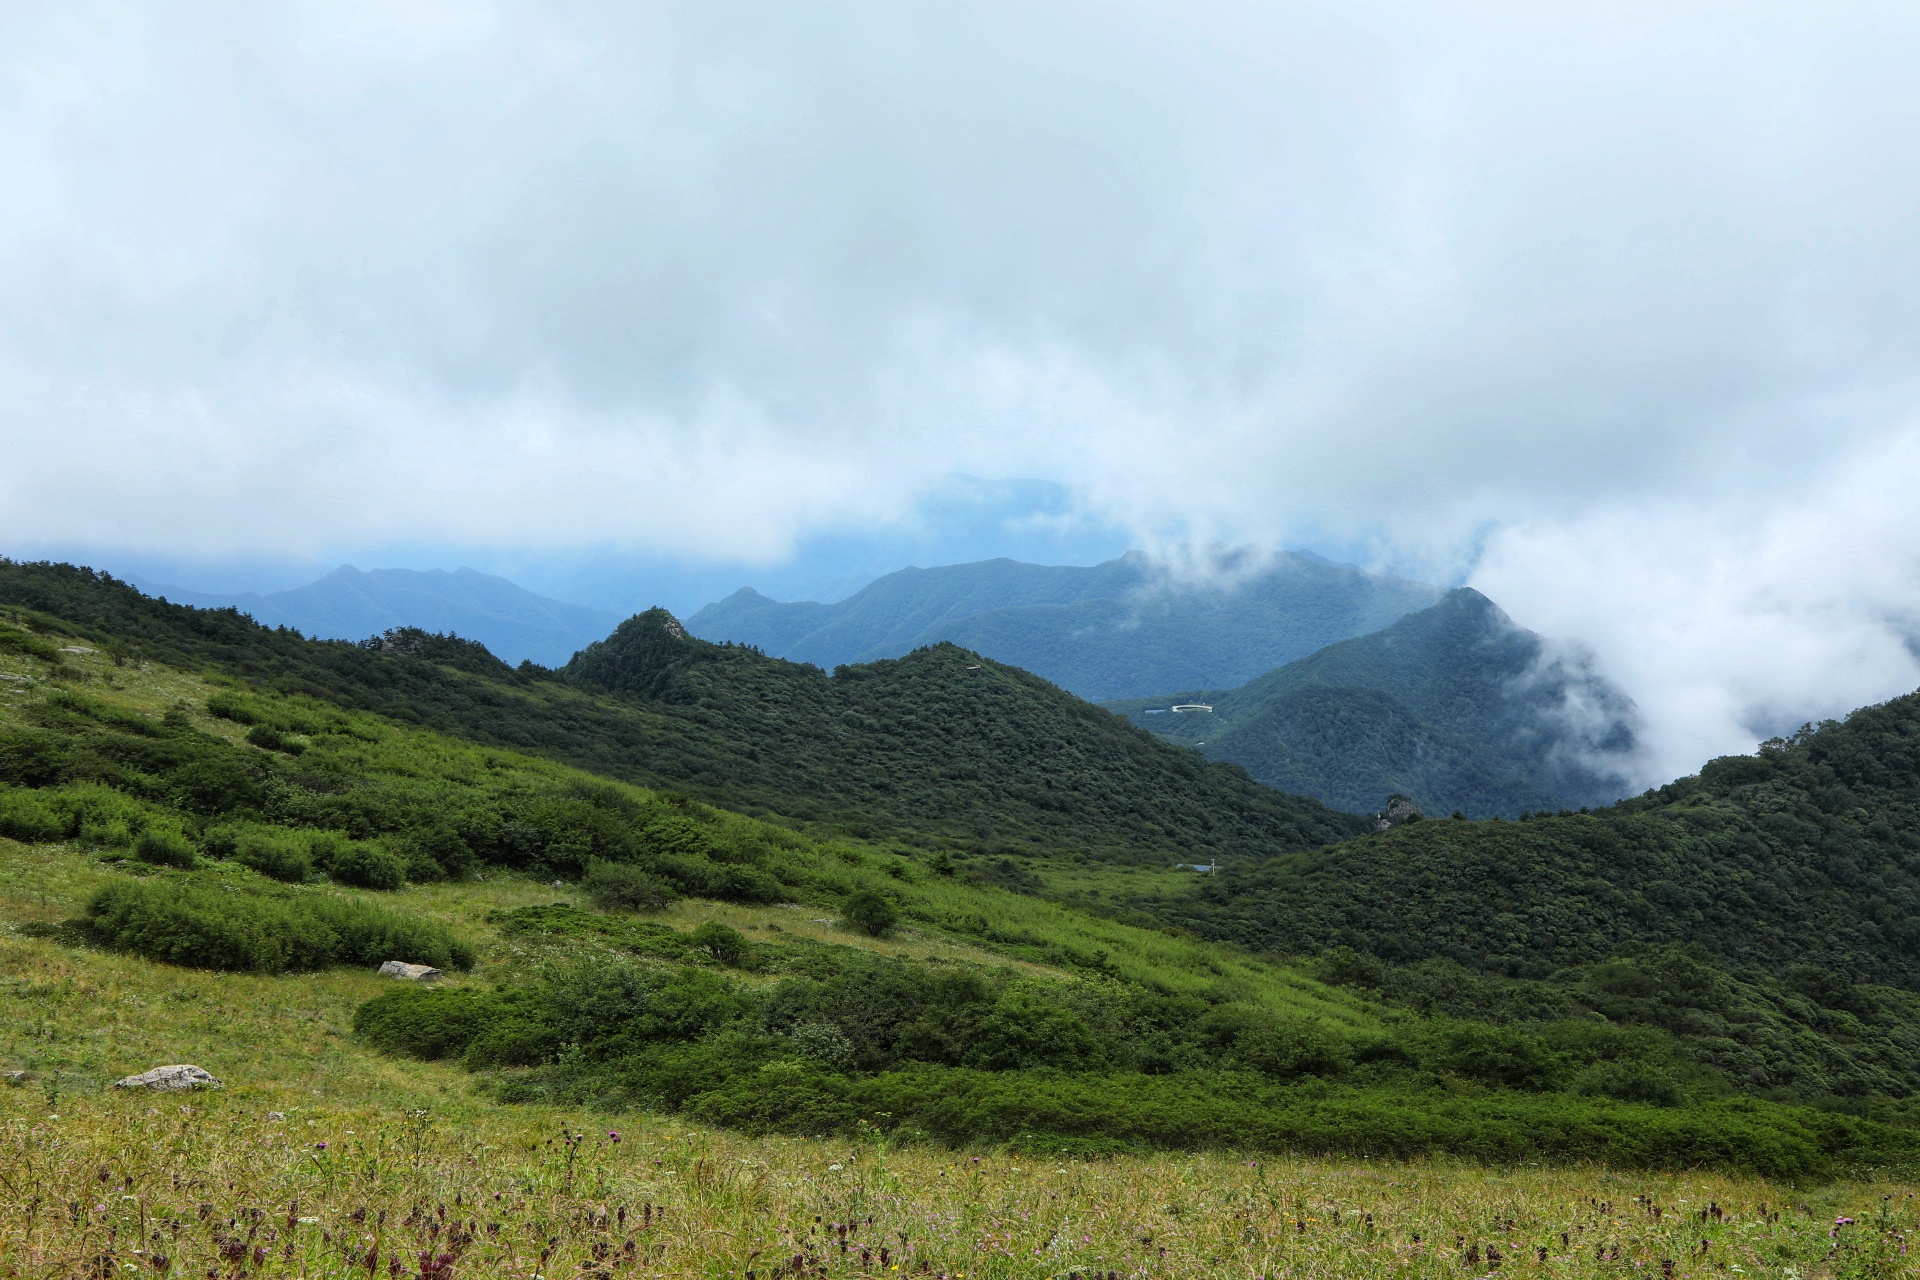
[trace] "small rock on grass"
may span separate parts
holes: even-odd
[[[443,971],[437,968],[393,960],[381,964],[379,974],[405,980],[422,982],[439,980],[444,977]]]
[[[180,1091],[204,1088],[222,1088],[224,1083],[199,1066],[187,1064],[176,1064],[156,1067],[140,1074],[129,1076],[115,1082],[117,1088],[147,1088],[165,1091]]]

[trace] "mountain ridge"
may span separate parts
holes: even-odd
[[[1438,589],[1295,553],[1282,553],[1257,566],[1225,559],[1217,581],[1183,582],[1166,577],[1140,552],[1092,566],[1040,566],[1005,559],[896,571],[836,604],[774,602],[746,587],[690,616],[687,630],[706,639],[734,641],[824,668],[891,657],[944,639],[1030,671],[1090,701],[1135,696],[1167,688],[1234,685],[1340,639],[1371,632],[1438,599]]]
[[[314,639],[358,640],[401,627],[448,633],[479,641],[511,664],[528,659],[549,666],[559,665],[585,644],[606,634],[619,619],[614,614],[537,595],[504,578],[467,568],[452,570],[361,569],[344,564],[303,587],[268,593],[211,594],[139,581],[133,584],[148,594],[200,608],[235,608],[267,626],[289,626]]]
[[[1497,605],[1472,588],[1457,588],[1427,609],[1408,614],[1379,632],[1338,642],[1233,689],[1196,691],[1102,704],[1161,736],[1194,745],[1209,757],[1240,764],[1266,785],[1352,810],[1368,808],[1397,792],[1440,814],[1460,809],[1472,817],[1610,804],[1628,791],[1624,776],[1634,750],[1632,701],[1596,673],[1552,652],[1541,637],[1515,624]],[[1211,714],[1149,714],[1177,700],[1211,704]],[[1599,712],[1591,724],[1579,724],[1564,710],[1572,700]]]

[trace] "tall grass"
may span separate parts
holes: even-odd
[[[616,1129],[594,1114],[309,1109],[257,1092],[175,1098],[90,1097],[52,1116],[31,1089],[0,1093],[0,1277],[297,1275],[315,1280],[373,1276],[923,1277],[968,1280],[1058,1277],[1422,1277],[1815,1276],[1887,1278],[1913,1274],[1904,1248],[1917,1223],[1905,1188],[1850,1186],[1807,1197],[1765,1182],[1705,1176],[1621,1176],[1574,1169],[1497,1172],[1438,1163],[1378,1164],[1167,1156],[1087,1162],[890,1149],[883,1144],[744,1139],[650,1121]]]

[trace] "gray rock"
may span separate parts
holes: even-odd
[[[444,977],[443,971],[437,968],[393,960],[381,964],[378,972],[382,975],[412,981],[434,981]]]
[[[34,1072],[24,1070],[12,1070],[5,1073],[4,1079],[9,1086],[19,1086],[29,1083],[37,1078]]]
[[[1376,819],[1375,830],[1384,831],[1409,821],[1419,820],[1424,817],[1423,812],[1410,798],[1396,795],[1389,799],[1384,812]]]
[[[187,1064],[177,1064],[156,1067],[140,1074],[129,1076],[115,1082],[117,1088],[146,1088],[167,1091],[182,1091],[203,1088],[222,1088],[224,1083],[199,1066]]]

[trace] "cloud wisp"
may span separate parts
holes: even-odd
[[[1597,511],[1572,521],[1540,521],[1503,528],[1491,539],[1472,583],[1497,599],[1525,601],[1526,624],[1555,636],[1577,636],[1596,652],[1602,669],[1632,692],[1644,721],[1641,785],[1692,772],[1713,755],[1750,752],[1757,741],[1920,687],[1920,521],[1914,520],[1913,478],[1920,473],[1920,431],[1904,431],[1874,442],[1809,478],[1803,491],[1783,501],[1674,502]]]

